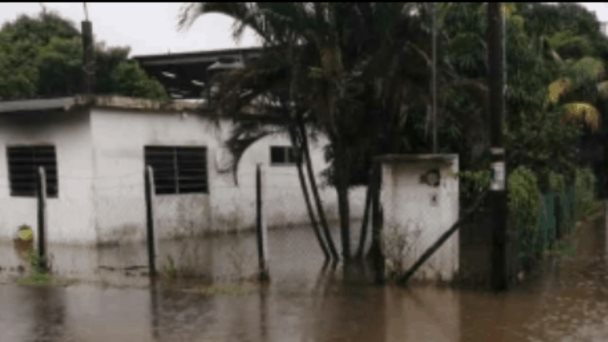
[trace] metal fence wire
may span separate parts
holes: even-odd
[[[574,185],[566,187],[563,191],[550,191],[541,195],[541,205],[536,232],[534,248],[537,255],[540,255],[544,251],[554,246],[555,242],[572,230],[575,222],[576,214],[576,193]]]

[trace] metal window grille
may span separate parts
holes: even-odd
[[[156,194],[174,194],[197,193],[208,193],[207,168],[207,152],[205,147],[171,146],[145,146],[145,164],[151,166],[154,172],[154,185]]]
[[[11,196],[22,197],[36,197],[38,177],[38,168],[42,166],[45,170],[47,187],[47,196],[52,197],[58,197],[58,186],[57,167],[55,147],[50,145],[43,145],[39,146],[11,146],[7,147],[7,156]]]

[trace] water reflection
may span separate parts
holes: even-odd
[[[293,237],[274,235],[271,264],[272,278],[270,284],[233,294],[227,293],[210,296],[184,290],[183,286],[151,283],[137,266],[146,261],[146,255],[135,248],[113,249],[82,255],[80,250],[55,251],[54,264],[60,272],[103,278],[106,283],[117,282],[128,287],[104,286],[97,282],[54,288],[31,288],[0,284],[0,342],[38,341],[374,341],[533,341],[608,340],[608,272],[605,222],[600,220],[582,228],[573,243],[574,252],[547,262],[545,269],[532,276],[524,285],[506,294],[495,294],[441,287],[415,287],[406,289],[368,285],[375,275],[367,265],[349,264],[345,267],[327,264],[308,249],[316,246],[295,243]],[[256,246],[245,236],[235,244],[221,238],[212,243],[189,247],[187,252],[164,246],[165,253],[172,250],[178,263],[193,258],[203,264],[197,270],[210,273],[220,288],[223,280],[235,279],[237,272],[255,272],[255,257],[247,256]],[[239,265],[228,257],[235,246],[241,246],[246,257]],[[21,260],[0,248],[4,264]],[[96,272],[86,270],[91,264],[102,268]],[[306,233],[301,233],[300,242],[305,241]]]

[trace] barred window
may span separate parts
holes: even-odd
[[[205,147],[169,146],[145,146],[145,164],[153,168],[155,193],[158,194],[208,193],[207,170],[207,155]]]
[[[44,167],[46,178],[46,187],[47,197],[58,197],[58,185],[57,168],[55,147],[51,145],[42,145],[40,146],[11,146],[7,147],[7,156],[11,196],[26,197],[34,197],[37,193],[38,171],[39,167]]]
[[[296,163],[295,150],[290,146],[270,146],[270,159],[271,165],[291,165]]]

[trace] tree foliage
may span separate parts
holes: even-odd
[[[82,78],[82,51],[81,34],[73,23],[52,12],[43,11],[38,16],[32,17],[23,14],[15,20],[4,25],[0,31],[0,99],[4,100],[72,95],[81,92]],[[158,99],[163,99],[167,97],[160,84],[146,75],[135,63],[127,61],[129,48],[106,47],[101,43],[95,47],[96,67],[95,74],[97,82],[95,92],[101,94],[113,94]]]
[[[505,12],[506,32],[506,70],[507,76],[506,103],[507,123],[505,132],[509,165],[512,169],[522,165],[536,174],[541,187],[546,187],[549,173],[554,172],[572,176],[577,162],[577,152],[580,136],[600,129],[603,123],[601,119],[608,87],[604,80],[607,39],[601,34],[596,17],[580,6],[571,4],[556,4],[523,3],[513,5]],[[453,151],[459,151],[464,169],[484,167],[488,142],[488,123],[486,102],[487,94],[483,84],[487,74],[485,36],[485,4],[448,4],[449,9],[442,22],[439,51],[446,63],[441,64],[441,72],[458,81],[454,84],[478,84],[475,88],[458,86],[452,89],[449,82],[439,83],[442,89],[441,112],[442,145]]]
[[[219,93],[226,112],[237,111],[259,100],[261,95],[273,94],[285,97],[294,76],[299,74],[294,102],[305,121],[323,131],[331,140],[326,153],[333,166],[327,173],[331,179],[348,179],[349,185],[364,183],[373,156],[386,153],[418,153],[430,151],[430,128],[431,20],[429,6],[421,3],[359,3],[355,5],[299,3],[280,4],[260,3],[197,3],[188,8],[181,22],[186,25],[205,13],[221,13],[237,19],[234,33],[237,37],[248,26],[261,36],[266,48],[260,60],[240,70],[222,76]],[[608,83],[605,79],[605,62],[608,57],[608,44],[594,15],[579,5],[524,3],[505,5],[507,82],[506,97],[507,119],[505,131],[508,163],[513,168],[524,167],[535,174],[541,187],[546,187],[551,173],[573,175],[580,136],[603,128],[602,114],[607,108]],[[443,3],[437,5],[438,45],[439,123],[440,151],[460,153],[462,168],[466,170],[485,169],[488,161],[489,133],[487,76],[486,5],[482,3]],[[335,168],[339,164],[350,171],[343,173]]]

